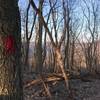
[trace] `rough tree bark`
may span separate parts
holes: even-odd
[[[18,6],[18,0],[0,0],[0,100],[21,100],[23,99],[22,95],[22,91],[21,74],[21,65],[20,61],[21,51],[20,53],[21,45],[21,34],[20,16]],[[4,43],[6,38],[8,37],[11,36],[12,38],[13,39],[9,38],[6,42],[6,48]],[[8,49],[9,47],[9,51]]]
[[[43,67],[42,60],[42,28],[43,30],[42,22],[40,16],[38,18],[39,27],[38,28],[38,32],[36,34],[36,42],[35,47],[36,45],[36,51],[35,56],[36,54],[36,72],[41,74],[42,72]],[[42,14],[43,4],[44,0],[40,0],[39,3],[39,8],[41,16],[42,16]]]

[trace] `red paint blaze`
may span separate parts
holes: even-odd
[[[8,54],[13,54],[15,51],[15,40],[13,36],[11,35],[7,35],[9,36],[5,37],[4,41],[4,45],[5,53]]]

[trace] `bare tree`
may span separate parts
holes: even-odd
[[[35,23],[37,14],[35,13],[34,12],[33,23],[31,20],[32,24],[31,29],[30,27],[29,27],[31,23],[29,23],[29,15],[30,17],[29,13],[30,7],[30,2],[29,2],[26,12],[26,18],[25,16],[26,20],[25,19],[26,23],[25,21],[26,25],[24,26],[26,26],[25,31],[26,29],[25,33],[26,37],[25,35],[26,38],[25,47],[26,54],[25,52],[25,65],[28,65],[28,59],[29,49],[30,41],[32,36]],[[30,30],[28,29],[30,28]]]
[[[83,12],[83,16],[84,15],[86,19],[86,23],[85,34],[86,32],[85,36],[87,41],[88,42],[84,45],[85,49],[86,64],[88,68],[91,72],[94,72],[95,70],[97,55],[97,42],[96,42],[98,39],[98,20],[97,22],[98,18],[98,12],[99,14],[98,10],[99,4],[98,6],[99,2],[98,4],[99,1],[97,0],[97,2],[93,1],[88,1],[88,2],[85,0],[83,0],[84,3],[86,7],[86,9],[82,8]],[[87,33],[89,35],[90,33],[89,39],[86,35]],[[87,13],[84,11],[87,10]],[[91,5],[88,5],[89,4]]]
[[[40,10],[37,8],[34,2],[35,1],[30,0],[32,1],[30,1],[33,8],[34,10],[35,8],[35,10],[40,17],[43,25],[45,29],[47,32],[52,44],[53,49],[54,48],[56,56],[56,60],[58,64],[61,69],[62,72],[65,79],[67,90],[69,88],[68,83],[68,78],[66,74],[64,69],[64,65],[61,53],[60,48],[61,45],[57,45],[54,41],[50,31],[42,15],[41,14]],[[61,43],[61,42],[60,41],[60,43]]]
[[[36,34],[35,44],[36,50],[34,51],[36,51],[35,55],[36,61],[35,59],[36,63],[36,72],[38,73],[42,73],[43,66],[42,59],[42,50],[43,52],[42,45],[42,34],[43,36],[42,32],[43,33],[42,29],[43,31],[43,27],[42,24],[43,26],[41,19],[43,8],[43,6],[44,0],[39,0],[39,7],[40,15],[38,17],[38,23],[37,30],[38,30]]]

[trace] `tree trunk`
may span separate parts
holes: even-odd
[[[55,55],[56,59],[57,67],[60,67],[62,73],[65,80],[66,88],[67,89],[69,90],[69,86],[68,77],[64,68],[64,65],[61,52],[60,50],[61,49],[56,47],[55,50]]]
[[[43,64],[42,63],[42,30],[43,28],[41,18],[40,17],[42,16],[39,16],[38,19],[39,26],[38,31],[36,34],[36,72],[38,73],[42,73]],[[39,3],[39,8],[41,12],[40,14],[42,15],[42,12],[43,0],[40,0]]]
[[[21,51],[20,53],[21,45],[21,36],[20,32],[21,30],[19,10],[18,7],[17,0],[0,0],[0,100],[22,100],[22,92],[21,75],[21,65],[20,61]],[[12,40],[11,39],[11,38],[7,40],[8,39],[6,38],[10,36],[12,36]],[[15,41],[14,42],[14,44],[11,44],[12,41]],[[4,45],[6,39],[6,46]],[[13,46],[11,49],[10,46],[13,45]],[[9,45],[9,49],[8,51],[8,47]],[[8,40],[9,43],[7,43]]]
[[[73,70],[74,64],[74,58],[75,46],[75,41],[74,37],[72,41],[71,54],[71,59],[70,63],[71,67],[70,65],[71,69],[72,70]]]
[[[28,58],[29,54],[29,49],[30,41],[27,40],[27,41],[25,45],[25,61],[24,63],[27,67],[29,64]],[[26,69],[27,69],[27,68],[26,67]]]

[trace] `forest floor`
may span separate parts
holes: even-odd
[[[24,96],[25,100],[100,100],[100,78],[98,77],[90,77],[82,79],[71,79],[69,80],[70,88],[71,91],[70,92],[68,96],[68,92],[65,87],[65,83],[64,80],[60,80],[59,77],[56,81],[54,76],[51,78],[55,80],[51,80],[49,77],[48,80],[50,82],[44,81],[43,83],[40,79],[39,81],[39,77],[38,77],[32,72],[28,72],[24,74]]]

